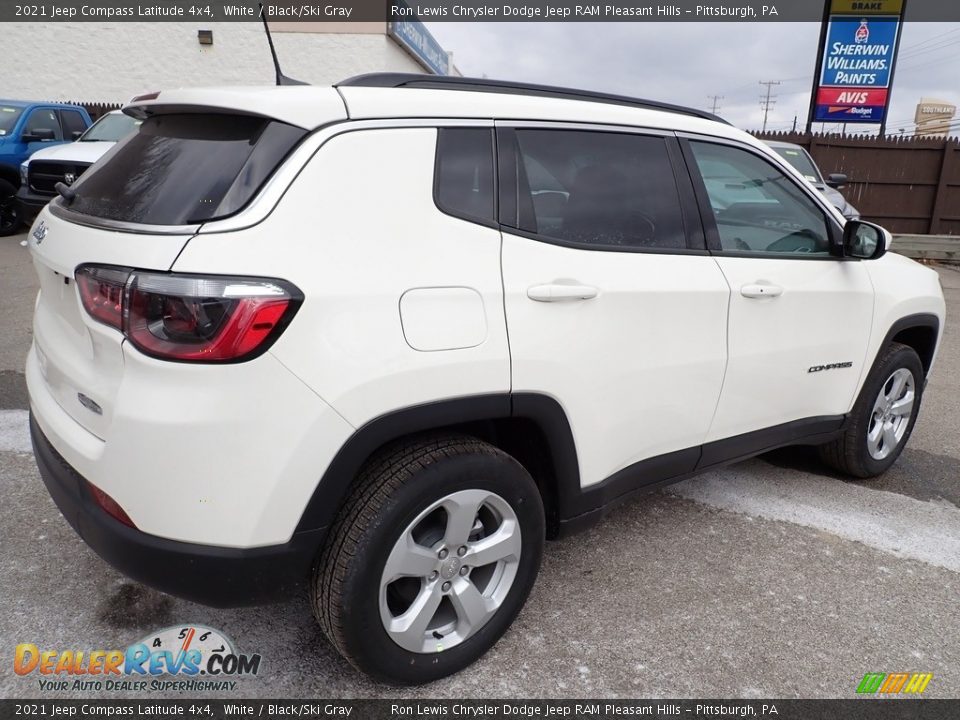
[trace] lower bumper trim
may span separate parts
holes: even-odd
[[[86,543],[103,559],[126,576],[156,589],[188,600],[215,607],[238,607],[285,600],[301,592],[309,579],[313,560],[326,534],[326,528],[297,532],[287,544],[247,549],[225,548],[170,540],[153,536],[120,523],[101,509],[92,497],[85,479],[54,449],[31,414],[30,429],[36,462],[45,485],[62,514]]]

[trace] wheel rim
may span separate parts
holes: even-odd
[[[393,641],[408,651],[422,653],[443,651],[458,645],[481,629],[500,609],[516,578],[522,548],[521,529],[515,512],[502,497],[485,490],[465,490],[450,494],[433,503],[406,527],[394,545],[386,561],[380,582],[379,603],[383,626]]]
[[[0,229],[5,230],[16,226],[19,220],[19,214],[16,205],[15,197],[12,195],[0,199]]]
[[[875,401],[867,431],[867,444],[870,455],[876,460],[883,460],[896,450],[903,438],[909,425],[915,399],[915,381],[912,372],[904,367],[893,372],[881,388]]]

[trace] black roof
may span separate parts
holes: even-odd
[[[706,111],[667,103],[618,95],[562,87],[478,78],[450,76],[439,76],[409,73],[371,73],[352,77],[337,83],[334,87],[368,87],[438,89],[523,95],[622,105],[687,115],[728,124],[725,120]]]

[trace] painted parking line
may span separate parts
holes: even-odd
[[[29,434],[29,415],[27,410],[0,410],[0,452],[32,453],[32,449]]]
[[[759,460],[754,460],[675,485],[668,492],[716,508],[756,517],[783,521],[824,531],[905,558],[960,572],[960,508],[945,502],[923,501],[902,495],[772,466]]]

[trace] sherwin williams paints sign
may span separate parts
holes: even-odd
[[[827,121],[851,123],[881,123],[885,118],[902,22],[903,0],[831,0],[817,87],[815,93],[814,121]]]

